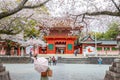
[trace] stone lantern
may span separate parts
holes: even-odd
[[[119,52],[118,56],[114,61],[112,64],[113,65],[109,67],[109,71],[106,71],[106,74],[104,80],[120,80],[120,33],[116,38]]]
[[[4,65],[3,67],[3,65],[0,60],[0,80],[11,80],[8,70],[7,72]]]

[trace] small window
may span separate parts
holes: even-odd
[[[72,50],[72,44],[68,44],[68,50]]]
[[[108,47],[104,47],[104,51],[109,51],[111,49]]]
[[[97,47],[97,51],[101,51],[102,49],[102,47]]]
[[[49,50],[53,50],[53,46],[54,48],[53,44],[49,44],[48,47]]]
[[[114,51],[118,50],[118,48],[112,47],[112,51]]]

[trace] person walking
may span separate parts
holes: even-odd
[[[52,58],[50,56],[48,59],[48,63],[50,66],[52,62]]]
[[[44,72],[41,72],[41,74],[40,74],[40,80],[49,80],[47,73],[48,70]],[[33,57],[31,57],[34,61],[37,60],[37,54],[34,54]],[[45,74],[43,75],[43,73]],[[49,68],[48,68],[49,69]]]
[[[56,60],[54,56],[52,58],[53,65],[56,65]]]
[[[58,60],[58,56],[56,54],[55,59],[55,65],[56,65]]]
[[[34,56],[32,54],[32,47],[30,50],[29,56],[30,54],[30,57]]]
[[[32,51],[32,47],[30,50],[29,56],[30,54],[30,58],[33,57]],[[35,60],[31,59],[31,63],[35,62],[33,61]]]
[[[102,58],[98,58],[98,64],[102,64]]]
[[[75,56],[77,56],[78,52],[77,48],[74,52]]]

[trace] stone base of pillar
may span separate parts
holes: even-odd
[[[0,63],[0,80],[11,80],[10,77],[9,72],[7,71],[5,71],[5,67]]]
[[[116,58],[112,64],[113,65],[109,67],[109,71],[106,71],[106,74],[104,80],[120,80],[120,58],[117,59]]]

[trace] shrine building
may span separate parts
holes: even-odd
[[[75,47],[74,43],[77,38],[77,36],[73,35],[71,35],[71,31],[76,30],[81,30],[82,28],[82,26],[78,27],[75,27],[73,30],[72,27],[65,27],[61,25],[62,26],[58,26],[50,28],[50,32],[48,36],[45,36],[45,39],[48,45],[46,49],[46,53],[49,54],[73,54],[74,52],[74,45]]]

